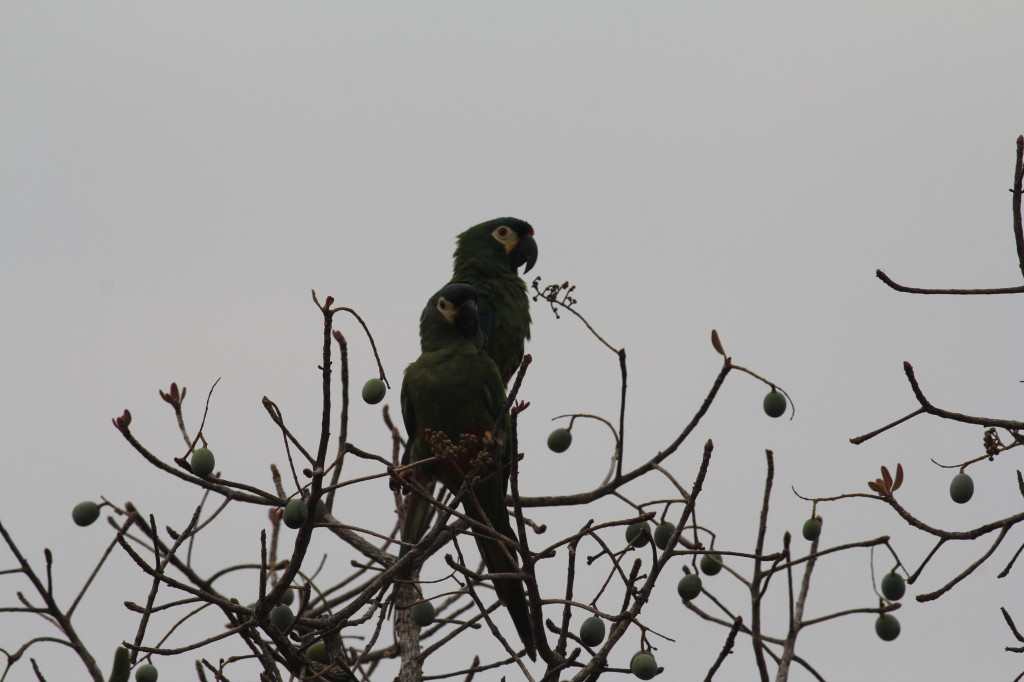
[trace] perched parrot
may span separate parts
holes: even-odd
[[[452,283],[468,283],[476,290],[478,297],[478,314],[486,352],[495,362],[506,385],[519,366],[524,354],[525,341],[530,337],[531,318],[526,284],[518,274],[518,267],[525,265],[524,274],[536,264],[538,250],[531,225],[519,219],[507,217],[488,221],[470,228],[458,236],[454,257]],[[421,327],[428,314],[432,314],[432,303],[428,303],[421,317]]]
[[[437,456],[438,461],[416,468],[412,478],[430,491],[436,478],[453,494],[458,494],[468,476],[478,479],[473,489],[479,508],[465,493],[462,498],[463,513],[477,522],[488,523],[499,533],[515,541],[505,501],[509,465],[507,416],[501,414],[506,398],[503,380],[494,362],[481,350],[477,292],[467,283],[450,283],[435,294],[421,320],[422,355],[406,369],[401,390],[401,406],[408,437],[403,465]],[[536,654],[523,581],[515,579],[495,579],[493,584],[501,601],[505,604],[531,660]],[[520,571],[513,549],[475,529],[477,545],[489,573],[514,573]],[[406,496],[406,511],[402,529],[403,542],[414,543],[421,539],[429,526],[433,507],[412,491]]]

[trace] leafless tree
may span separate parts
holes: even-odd
[[[868,484],[871,491],[812,498],[805,544],[767,534],[775,480],[774,453],[765,450],[763,491],[753,547],[719,547],[713,530],[697,522],[705,478],[716,463],[711,439],[694,450],[702,453],[694,480],[681,483],[664,465],[681,450],[712,406],[726,380],[737,375],[765,384],[776,407],[793,409],[775,383],[734,362],[714,330],[710,340],[722,363],[699,408],[660,451],[642,455],[628,450],[626,441],[627,355],[597,332],[580,311],[570,283],[546,285],[533,281],[534,301],[579,320],[614,357],[619,370],[619,411],[613,418],[581,413],[562,415],[569,430],[579,421],[595,420],[612,434],[607,473],[597,486],[556,496],[530,496],[519,487],[519,464],[530,452],[512,458],[508,504],[518,529],[518,543],[462,514],[459,504],[472,499],[472,487],[437,497],[411,480],[399,459],[404,439],[384,407],[382,438],[376,451],[349,441],[350,384],[347,341],[338,328],[339,314],[352,315],[376,349],[371,331],[355,311],[312,295],[323,321],[320,433],[314,448],[294,435],[281,408],[266,396],[262,405],[281,436],[281,469],[271,467],[272,490],[253,484],[260,472],[247,472],[249,480],[230,480],[198,460],[195,453],[209,449],[204,434],[212,387],[199,426],[189,425],[182,407],[188,391],[173,384],[159,395],[171,409],[184,445],[148,448],[133,434],[129,410],[112,421],[129,446],[163,475],[204,493],[185,528],[171,529],[132,503],[88,505],[75,520],[92,521],[98,509],[108,509],[113,538],[70,605],[59,603],[50,580],[52,557],[47,549],[42,570],[23,555],[9,530],[0,526],[15,567],[0,572],[6,584],[27,580],[32,592],[16,591],[0,610],[41,616],[55,626],[56,636],[31,638],[6,654],[1,681],[40,643],[58,643],[71,648],[92,680],[125,680],[131,668],[169,656],[196,656],[197,680],[227,680],[258,668],[261,680],[471,679],[485,673],[508,679],[585,681],[628,671],[645,680],[658,671],[653,655],[675,633],[654,631],[645,617],[656,583],[680,578],[681,602],[699,619],[722,626],[721,651],[704,678],[711,681],[739,641],[751,645],[759,680],[786,680],[795,664],[820,681],[826,674],[797,652],[798,637],[805,628],[857,613],[892,619],[901,598],[884,588],[865,602],[830,614],[807,616],[805,608],[818,557],[866,549],[888,551],[895,567],[915,583],[940,547],[949,542],[995,537],[979,558],[934,591],[916,596],[919,601],[940,598],[991,556],[1024,515],[1019,513],[961,533],[933,528],[895,499],[904,475],[900,466]],[[114,550],[125,552],[152,582],[145,603],[125,602],[139,616],[137,633],[115,657],[114,672],[106,677],[71,622],[89,621],[91,614],[75,614],[80,601]],[[818,506],[862,496],[890,506],[908,525],[936,538],[935,548],[915,570],[905,568],[887,535],[829,547],[819,547]],[[525,582],[540,662],[528,662],[517,642],[505,638],[490,578],[462,548],[472,534],[492,535],[518,556],[521,572],[512,576]],[[270,528],[258,529],[262,552],[252,561],[200,572],[191,558],[191,545],[231,504],[267,507]],[[925,395],[909,362],[905,372],[920,408],[889,425],[853,440],[860,444],[922,413],[983,428],[984,454],[955,466],[960,471],[1023,444],[1020,421],[964,415],[935,406]],[[560,507],[585,507],[615,497],[633,510],[628,516],[599,523],[591,520],[563,537],[548,540],[535,514]],[[391,501],[395,516],[390,528],[366,527],[362,519],[335,517],[335,495],[370,489],[366,499]],[[436,509],[435,522],[420,542],[403,547],[398,530],[404,509],[403,492],[426,499]],[[359,554],[346,571],[325,570],[308,556],[314,532]],[[528,405],[517,399],[532,360],[527,356],[514,379],[505,408],[510,416],[512,452],[518,453],[518,416]],[[1024,275],[1024,234],[1021,227],[1022,138],[1018,138],[1012,204],[1017,252]],[[220,586],[224,577],[242,571],[257,572],[260,596],[250,605]],[[783,593],[787,607],[782,632],[768,632],[763,605],[772,588]],[[640,478],[657,479],[673,493],[663,498],[634,501],[622,489]],[[897,291],[925,294],[999,294],[1024,292],[1024,288],[922,290],[898,285],[879,270],[878,277]],[[719,596],[706,577],[720,572],[743,587],[744,598],[738,604]],[[481,632],[498,643],[503,653],[486,659],[474,648],[455,645]],[[641,648],[626,667],[613,665],[612,651],[625,645],[627,632],[639,636]],[[226,624],[217,632],[199,631],[191,621],[197,613],[215,609]],[[442,555],[448,574],[428,581],[419,571],[428,559]],[[345,476],[345,464],[356,457],[376,468],[371,475]],[[217,642],[236,653],[217,660],[204,659],[202,649]],[[560,565],[558,582],[542,577],[537,569],[548,561]],[[190,643],[172,647],[165,644],[179,628],[189,633]],[[152,617],[172,613],[174,625],[157,631]],[[1015,639],[1024,642],[1008,610],[1002,612]],[[46,673],[37,656],[28,661],[39,681]],[[1023,543],[999,576],[1012,569]],[[389,381],[378,358],[380,381]]]

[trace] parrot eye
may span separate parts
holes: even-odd
[[[503,225],[496,228],[492,231],[492,237],[499,242],[507,247],[510,243],[514,244],[516,240],[516,236],[512,229]]]
[[[437,304],[437,308],[441,311],[444,311],[450,308],[451,304],[443,297],[439,297]]]

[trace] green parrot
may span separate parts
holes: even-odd
[[[499,533],[516,541],[505,503],[509,464],[507,415],[501,414],[506,398],[503,380],[494,361],[482,351],[476,292],[466,283],[450,283],[435,294],[421,320],[422,355],[406,369],[401,390],[401,407],[408,436],[403,465],[437,457],[439,461],[416,468],[411,477],[430,491],[436,478],[453,494],[458,494],[468,476],[477,480],[473,490],[478,506],[464,493],[462,500],[463,511],[470,519],[490,525]],[[523,581],[515,579],[495,579],[493,584],[500,599],[506,606],[530,658],[534,660],[536,653]],[[429,528],[433,507],[412,491],[406,497],[406,509],[401,538],[408,543],[418,542]],[[514,573],[520,571],[512,549],[480,532],[475,536],[483,561],[490,573]]]
[[[530,338],[530,325],[529,298],[526,285],[518,273],[518,267],[525,265],[524,274],[536,264],[538,250],[532,226],[524,221],[507,217],[488,221],[470,228],[458,236],[451,283],[467,283],[476,290],[478,297],[478,313],[486,353],[494,360],[506,384],[517,370],[523,358],[525,341]],[[427,315],[433,313],[429,302],[421,317],[421,327]]]

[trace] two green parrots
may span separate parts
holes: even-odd
[[[506,397],[503,377],[494,361],[481,349],[481,300],[473,287],[465,283],[449,283],[432,297],[421,317],[421,356],[406,369],[401,390],[401,406],[408,437],[403,465],[433,458],[437,460],[416,468],[410,478],[431,491],[434,479],[440,480],[454,496],[462,491],[461,504],[467,517],[490,527],[508,539],[516,540],[505,503],[509,463],[507,415],[502,413]],[[506,605],[529,657],[534,658],[536,653],[523,581],[503,577],[492,582],[501,601]],[[480,529],[473,529],[483,561],[491,573],[520,573],[514,550]],[[433,515],[431,505],[412,491],[406,497],[406,510],[402,530],[403,542],[416,543],[422,538]],[[471,490],[461,491],[466,480],[476,481]],[[504,257],[515,250],[516,236]],[[473,235],[460,242],[460,246],[473,242]],[[528,329],[529,317],[526,313],[524,328]],[[491,288],[491,292],[503,290],[500,286]],[[517,350],[522,353],[522,339]]]

